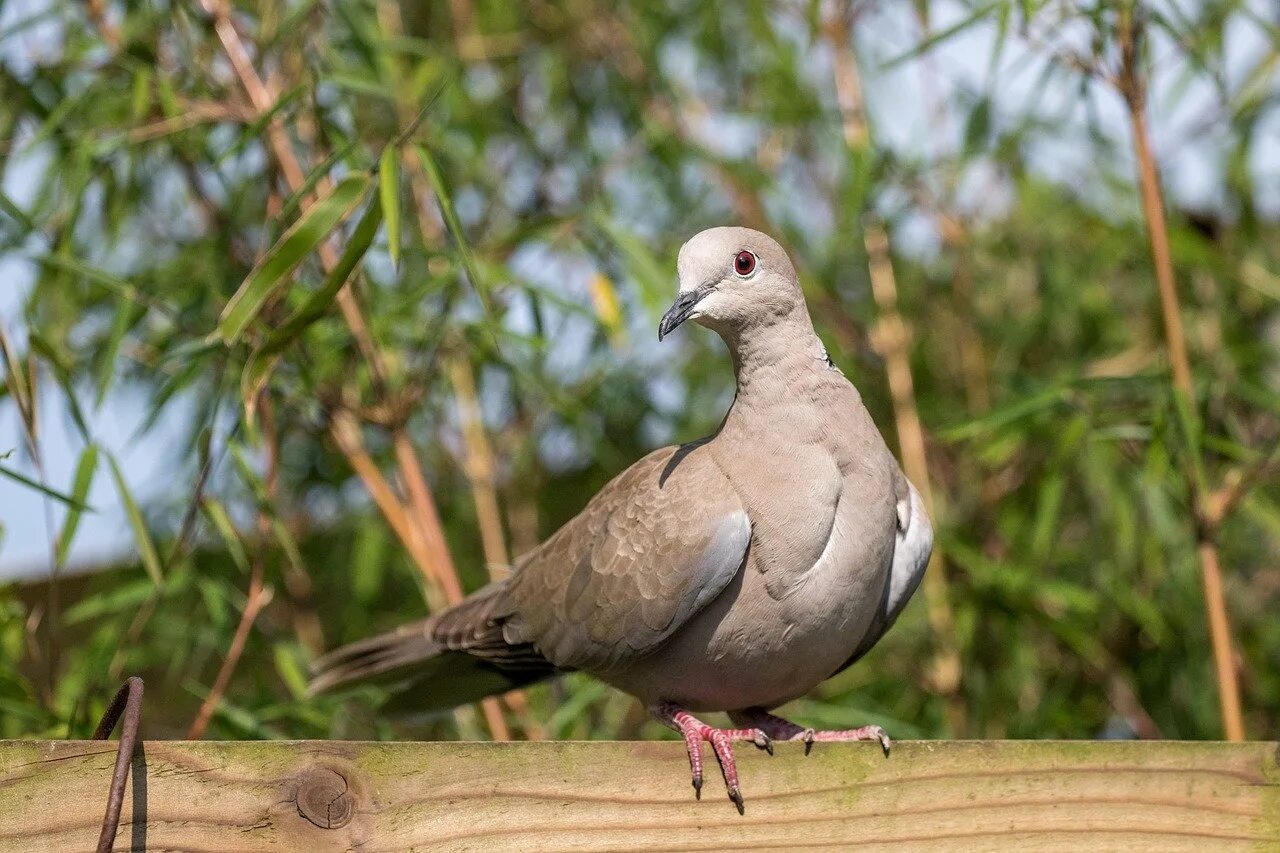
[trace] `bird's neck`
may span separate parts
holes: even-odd
[[[815,332],[803,302],[786,315],[775,317],[736,334],[724,335],[733,359],[739,398],[750,396],[764,401],[773,398],[784,399],[795,394],[798,386],[804,386],[811,379],[833,370],[824,347]]]

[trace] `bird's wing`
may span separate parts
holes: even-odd
[[[605,486],[577,516],[518,564],[503,597],[503,632],[508,643],[531,645],[558,667],[602,671],[652,650],[718,595],[743,566],[751,536],[751,522],[729,480],[701,444],[659,450],[642,459]]]
[[[881,603],[871,624],[852,656],[840,667],[841,671],[854,663],[873,647],[894,623],[920,584],[931,556],[933,541],[932,525],[919,492],[899,471],[895,482],[897,522],[894,551],[889,574]]]

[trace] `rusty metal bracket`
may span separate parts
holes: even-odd
[[[106,740],[124,715],[106,808],[96,853],[108,853],[112,850],[120,819],[129,764],[136,747],[144,688],[143,679],[135,676],[127,679],[116,693],[93,735],[93,740]]]

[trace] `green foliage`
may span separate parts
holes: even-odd
[[[890,235],[899,309],[912,332],[911,366],[928,452],[960,679],[950,692],[922,596],[871,655],[789,710],[812,725],[886,724],[895,735],[1094,737],[1118,720],[1175,738],[1220,735],[1187,470],[1200,493],[1266,460],[1280,433],[1277,334],[1280,264],[1274,168],[1259,145],[1276,119],[1277,24],[1246,3],[1171,4],[923,3],[841,17],[820,4],[366,2],[243,4],[221,31],[197,4],[47,2],[31,21],[9,21],[0,40],[0,252],[29,263],[36,281],[22,306],[23,350],[5,343],[4,412],[17,411],[37,448],[52,425],[30,417],[36,387],[67,399],[80,456],[70,483],[48,482],[7,458],[0,474],[22,477],[62,520],[52,559],[65,559],[102,454],[137,544],[137,563],[0,591],[1,737],[86,734],[124,674],[146,675],[148,733],[180,736],[214,683],[245,607],[249,578],[260,571],[272,600],[255,623],[208,732],[215,737],[479,736],[478,713],[397,721],[376,714],[377,687],[343,698],[304,696],[305,667],[321,650],[424,615],[430,588],[335,439],[335,418],[353,417],[372,464],[401,489],[397,430],[418,448],[464,589],[487,582],[475,472],[445,361],[459,358],[476,376],[507,547],[518,554],[577,512],[592,492],[651,447],[712,431],[732,396],[732,370],[713,335],[693,328],[658,347],[654,324],[673,292],[675,251],[699,227],[736,221],[772,232],[791,248],[822,337],[896,448],[894,405],[871,333],[881,312],[871,294],[863,226],[879,221]],[[1194,400],[1170,390],[1156,289],[1123,113],[1106,77],[1126,9],[1143,25],[1150,117],[1195,112],[1195,122],[1152,121],[1157,156],[1171,159],[1208,126],[1222,156],[1199,161],[1215,189],[1211,204],[1189,211],[1171,195],[1170,240],[1196,384]],[[1265,466],[1218,531],[1250,736],[1280,738],[1279,492]],[[555,737],[598,738],[660,733],[627,699],[579,674],[530,690],[530,717]],[[113,409],[143,394],[145,431],[178,488],[147,504],[96,431]],[[837,99],[834,34],[850,33],[871,133],[849,135],[852,106]],[[219,31],[243,38],[254,76],[229,61]],[[903,144],[898,118],[936,95]],[[975,43],[979,83],[954,81]],[[344,287],[368,329],[363,339],[339,299]],[[165,414],[187,426],[178,437],[156,427]],[[1229,50],[1228,35],[1248,32],[1249,51]],[[41,27],[58,38],[23,41]]]

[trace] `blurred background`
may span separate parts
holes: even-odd
[[[435,610],[483,584],[581,509],[594,490],[649,449],[713,431],[733,397],[732,367],[716,336],[693,326],[658,345],[655,323],[675,292],[674,253],[697,229],[730,222],[764,229],[790,248],[823,339],[935,510],[938,546],[926,583],[896,627],[867,658],[785,711],[815,727],[881,723],[896,737],[1280,737],[1280,494],[1272,464],[1280,427],[1280,11],[1269,2],[699,2],[296,0],[5,0],[0,7],[0,563],[0,736],[86,736],[124,676],[146,676],[149,737],[609,738],[665,735],[632,700],[577,675],[434,719],[379,713],[380,689],[307,699],[307,665],[322,651]]]

